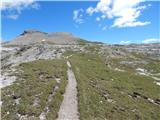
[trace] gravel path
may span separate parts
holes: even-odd
[[[71,65],[69,61],[67,61],[68,71],[67,70],[68,74],[68,84],[67,84],[65,92],[63,101],[60,108],[58,115],[58,119],[56,120],[79,120],[78,106],[77,99],[77,87],[76,89],[77,84],[75,76],[71,68]]]

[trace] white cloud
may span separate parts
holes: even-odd
[[[102,29],[103,31],[107,29],[107,26],[104,26]]]
[[[87,8],[86,13],[90,15],[92,15],[95,11],[96,10],[92,7],[88,7],[90,8]]]
[[[142,22],[138,21],[130,22],[124,22],[123,19],[116,19],[113,25],[111,26],[114,27],[119,27],[120,28],[125,27],[129,27],[142,26],[150,24],[150,22]]]
[[[149,43],[160,43],[160,39],[154,38],[149,38],[151,39],[146,39],[141,42],[144,43],[146,44]]]
[[[80,24],[84,22],[83,18],[83,14],[81,14],[85,11],[82,9],[77,9],[79,10],[74,10],[73,13],[73,19],[76,23]]]
[[[128,41],[120,41],[120,44],[130,44],[132,42]]]
[[[101,20],[100,17],[96,17],[96,21],[100,21]]]
[[[145,0],[125,0],[127,1],[119,0],[100,0],[95,8],[91,7],[89,7],[86,11],[87,14],[91,15],[95,13],[102,13],[103,18],[114,19],[114,23],[113,23],[112,27],[126,27],[143,26],[149,24],[151,23],[147,21],[145,21],[143,22],[138,20],[138,18],[141,14],[142,10],[144,10],[147,6],[144,5],[142,6],[139,4]]]
[[[26,7],[30,5],[35,1],[33,0],[2,0],[2,4],[0,6],[1,10],[11,9],[15,9],[20,10],[24,8],[22,7]]]
[[[104,15],[102,15],[101,18],[104,19],[107,17]]]
[[[1,16],[12,19],[17,19],[20,14],[21,14],[22,10],[27,9],[25,8],[29,8],[38,9],[39,8],[39,4],[37,3],[33,0],[2,0],[0,5],[0,9],[5,13]]]
[[[17,14],[12,14],[5,16],[10,19],[16,20],[17,19],[19,15]]]

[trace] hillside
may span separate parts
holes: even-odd
[[[1,59],[2,72],[1,79],[1,92],[2,96],[1,100],[2,114],[2,120],[14,120],[18,119],[23,120],[40,120],[69,119],[92,120],[102,120],[106,119],[111,120],[137,120],[158,120],[160,116],[160,43],[150,44],[113,45],[111,45],[86,41],[69,33],[45,33],[34,30],[27,30],[17,37],[8,43],[2,44]]]

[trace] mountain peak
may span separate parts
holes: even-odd
[[[40,31],[39,31],[35,29],[29,29],[27,30],[23,30],[25,31],[21,34],[20,35],[30,34],[37,33],[45,33]]]
[[[66,32],[57,32],[47,33],[43,32],[33,29],[27,29],[29,30],[24,30],[24,32],[14,39],[7,44],[18,45],[26,45],[31,44],[38,43],[44,40],[47,42],[57,44],[78,44],[78,42],[79,38],[74,36],[72,33]]]

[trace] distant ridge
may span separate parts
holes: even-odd
[[[47,42],[55,44],[78,44],[78,40],[79,42],[80,38],[76,37],[72,34],[67,32],[59,32],[47,33],[32,29],[30,30],[26,30],[17,37],[6,44],[11,45],[26,45],[42,42]]]

